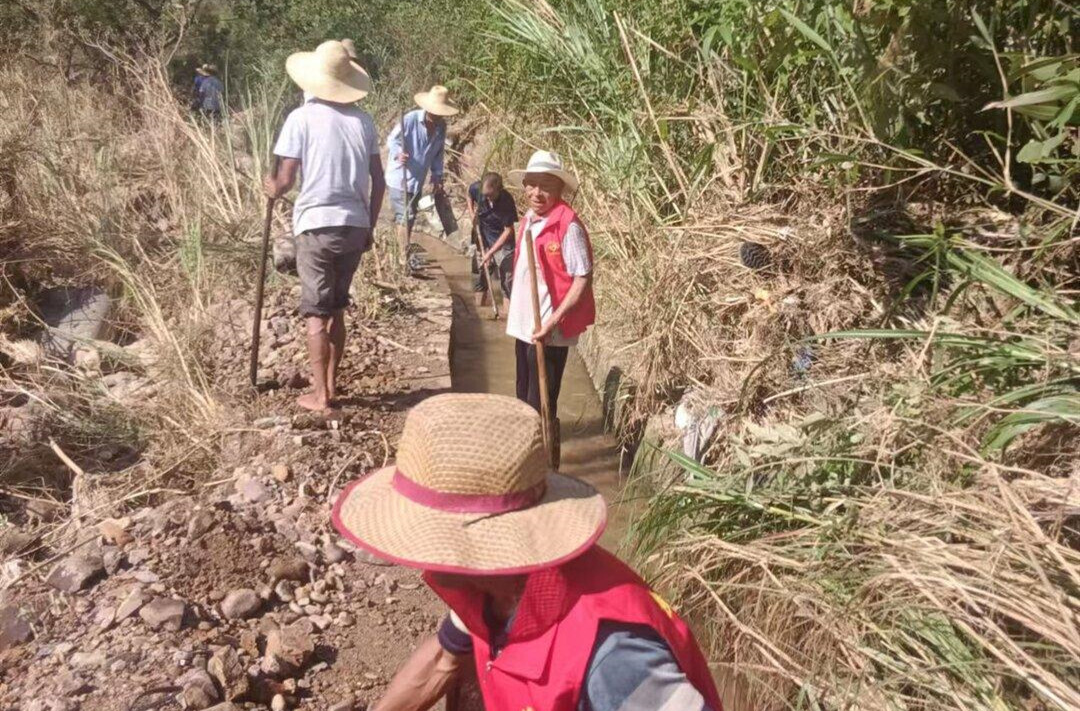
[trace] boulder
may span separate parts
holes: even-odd
[[[263,669],[267,674],[281,678],[295,676],[305,667],[314,651],[314,631],[312,623],[305,618],[289,625],[270,631],[267,636],[263,664]]]
[[[208,510],[201,510],[194,513],[188,523],[187,534],[190,539],[195,540],[206,534],[213,526],[215,522],[215,518],[212,512]]]
[[[268,573],[273,581],[288,580],[299,582],[307,582],[309,574],[309,563],[301,558],[289,558],[287,559],[280,559],[271,564],[268,569]]]
[[[172,598],[158,597],[142,607],[139,612],[140,616],[149,627],[154,630],[163,629],[173,631],[179,631],[183,624],[183,620],[186,609],[184,602]]]
[[[0,653],[30,641],[34,635],[33,630],[28,620],[19,608],[14,606],[0,607]]]
[[[109,331],[108,317],[111,309],[111,300],[105,292],[95,287],[55,287],[44,290],[38,298],[37,305],[43,321],[48,327],[42,337],[42,344],[50,355],[57,358],[70,359],[77,344],[106,338]]]
[[[211,676],[207,671],[200,669],[192,669],[176,680],[176,685],[183,689],[177,699],[184,709],[200,710],[208,708],[220,700],[220,695]]]
[[[148,602],[141,586],[135,586],[116,610],[115,621],[120,622],[136,613]]]
[[[223,616],[227,619],[245,619],[254,616],[259,610],[261,606],[261,601],[257,593],[251,589],[244,588],[229,592],[221,603],[221,609]]]
[[[56,565],[51,572],[46,581],[48,585],[63,592],[74,593],[89,587],[106,574],[102,557],[88,554],[77,554],[68,557]]]
[[[225,698],[231,701],[242,697],[250,691],[250,681],[235,649],[229,646],[225,646],[218,649],[209,661],[207,670],[213,678],[217,680]]]

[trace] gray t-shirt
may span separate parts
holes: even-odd
[[[286,120],[274,150],[276,156],[300,160],[302,175],[300,192],[293,211],[294,235],[313,229],[342,226],[371,227],[368,203],[370,192],[370,159],[379,156],[379,141],[373,120],[367,113],[353,105],[324,102],[312,99],[290,113]]]

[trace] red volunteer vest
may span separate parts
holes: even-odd
[[[574,279],[568,274],[562,253],[562,240],[570,224],[575,221],[585,229],[575,212],[564,202],[559,201],[547,215],[547,220],[540,234],[534,241],[534,246],[540,268],[551,297],[553,311],[557,309],[565,298]],[[595,322],[596,310],[591,284],[577,305],[565,315],[559,326],[564,338],[571,338],[582,333]],[[523,249],[526,222],[522,221],[514,257],[514,266]],[[590,260],[593,258],[591,243],[585,230]]]
[[[688,679],[715,711],[723,709],[706,661],[686,623],[628,567],[596,545],[581,556],[563,565],[530,574],[505,647],[496,659],[491,658],[489,631],[483,617],[483,594],[437,585],[430,575],[424,575],[428,584],[458,615],[471,633],[479,682],[487,711],[576,711],[600,622],[604,620],[651,626],[665,641]]]

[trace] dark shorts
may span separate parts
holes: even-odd
[[[493,281],[498,283],[505,297],[509,299],[513,273],[513,250],[505,246],[493,255],[492,259],[489,263],[489,273]],[[487,292],[487,279],[481,274],[479,262],[480,254],[474,254],[472,262],[473,288],[474,292],[481,293]]]
[[[304,316],[328,316],[348,306],[351,281],[360,263],[362,254],[371,247],[371,229],[351,226],[337,226],[305,231],[296,239],[297,257],[297,269],[301,283],[300,313]]]

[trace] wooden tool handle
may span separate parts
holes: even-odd
[[[545,445],[549,455],[549,460],[554,467],[554,442],[551,422],[544,345],[542,341],[536,341],[535,345],[536,351],[540,401],[540,412],[542,423],[542,433]],[[531,233],[531,224],[526,223],[524,230],[524,245],[527,253],[529,270],[531,275],[531,290],[534,318],[534,331],[539,330],[542,326],[534,244]]]

